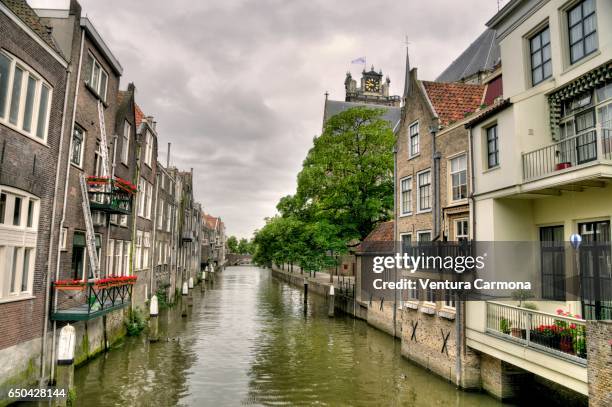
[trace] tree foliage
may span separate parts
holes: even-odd
[[[317,271],[333,265],[334,261],[329,252],[344,253],[351,242],[365,238],[377,223],[388,219],[393,207],[393,151],[394,137],[387,121],[382,119],[383,109],[356,107],[335,115],[326,122],[323,133],[314,139],[313,147],[309,151],[299,174],[296,194],[282,197],[277,206],[278,215],[266,220],[265,226],[254,235],[254,261],[262,265],[279,264],[287,262],[300,265],[305,271]]]
[[[226,242],[228,249],[229,253],[238,253],[238,241],[236,237],[235,236],[231,236],[227,238]]]

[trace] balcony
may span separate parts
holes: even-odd
[[[529,152],[522,154],[523,181],[533,181],[553,175],[568,173],[590,165],[604,163],[608,165],[612,164],[612,132],[609,126],[586,132]]]
[[[192,231],[190,230],[186,231],[183,231],[181,236],[182,240],[182,241],[189,242],[193,241],[194,239],[194,235]]]
[[[111,312],[128,306],[131,302],[132,287],[136,280],[136,275],[127,277],[112,277],[95,280],[91,279],[87,281],[79,280],[65,280],[53,282],[53,295],[57,300],[58,308],[50,314],[53,321],[79,321],[90,320]]]
[[[134,185],[129,182],[118,177],[113,178],[97,176],[89,176],[87,179],[88,194],[90,199],[90,209],[105,212],[111,214],[130,214],[132,209],[132,196],[136,193],[137,189]]]
[[[586,344],[586,321],[575,317],[545,313],[496,302],[486,302],[486,333],[561,358],[586,366],[587,349]]]

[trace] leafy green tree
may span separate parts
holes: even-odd
[[[238,253],[238,242],[236,237],[235,236],[231,236],[227,238],[226,242],[228,249],[230,253]]]

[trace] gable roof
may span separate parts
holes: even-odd
[[[496,66],[500,59],[500,51],[496,31],[488,28],[436,78],[436,82],[456,82],[471,76],[479,72],[490,71]]]
[[[40,20],[39,16],[35,12],[27,3],[25,0],[0,0],[5,5],[21,20],[33,31],[48,45],[56,52],[60,55],[63,56],[63,55],[50,33]]]
[[[389,253],[393,252],[395,244],[394,239],[394,220],[379,223],[356,248],[356,252],[362,254],[371,253],[369,254],[378,253]]]
[[[422,81],[423,86],[428,97],[439,119],[440,125],[446,126],[452,123],[463,120],[467,114],[476,111],[482,103],[485,86],[459,83],[446,83],[440,82]]]
[[[143,120],[145,116],[143,112],[138,104],[135,104],[135,115],[136,127],[139,127]]]
[[[323,120],[324,125],[329,118],[335,115],[354,107],[383,108],[385,111],[381,117],[388,122],[391,129],[395,128],[400,119],[401,113],[401,107],[387,106],[372,104],[351,102],[328,100],[326,100],[325,104]]]

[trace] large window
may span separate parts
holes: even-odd
[[[121,160],[123,164],[128,164],[129,160],[129,143],[130,139],[131,127],[130,123],[126,120],[124,123],[122,138],[121,156]]]
[[[142,177],[139,182],[138,195],[138,216],[148,219],[151,219],[153,190],[153,186]]]
[[[400,185],[401,183],[401,214],[404,215],[412,213],[412,178],[408,177],[401,180]]]
[[[565,263],[564,240],[564,226],[550,226],[540,228],[541,262],[542,284],[542,298],[544,299],[565,301]]]
[[[569,10],[567,14],[568,18],[570,61],[572,64],[580,60],[586,56],[596,51],[598,46],[597,41],[597,28],[595,8],[595,0],[584,0]]]
[[[143,258],[142,265],[143,269],[149,267],[150,263],[150,233],[148,232],[143,232],[143,246],[142,244]]]
[[[454,158],[450,160],[450,174],[451,178],[452,200],[457,201],[462,200],[467,198],[467,157],[465,154]]]
[[[431,210],[431,173],[428,169],[427,171],[422,172],[417,175],[418,187],[418,194],[417,198],[418,204],[418,212],[426,211]]]
[[[0,299],[21,298],[32,294],[34,268],[37,238],[39,207],[39,200],[27,193],[16,189],[0,185]]]
[[[107,92],[108,75],[97,60],[91,55],[93,54],[88,54],[87,59],[86,72],[85,77],[85,81],[89,86],[98,96],[101,100],[105,101]]]
[[[41,141],[46,141],[52,88],[36,73],[30,68],[14,57],[4,52],[0,52],[0,121],[25,134]]]
[[[143,232],[139,230],[138,230],[136,235],[135,254],[135,268],[136,270],[140,270],[142,266],[142,250],[143,236]]]
[[[409,130],[409,156],[412,157],[418,154],[420,150],[419,141],[419,123],[417,122],[410,125]]]
[[[496,124],[486,129],[487,155],[487,160],[488,168],[493,168],[499,165],[499,157],[498,134],[498,128]]]
[[[72,142],[71,163],[81,168],[83,164],[84,142],[84,133],[83,129],[75,125],[74,130],[72,137]]]
[[[550,41],[550,32],[549,27],[547,27],[530,38],[531,73],[532,85],[535,85],[552,76],[551,46]]]
[[[458,241],[467,241],[469,238],[469,224],[468,219],[459,219],[455,220],[455,240]]]

